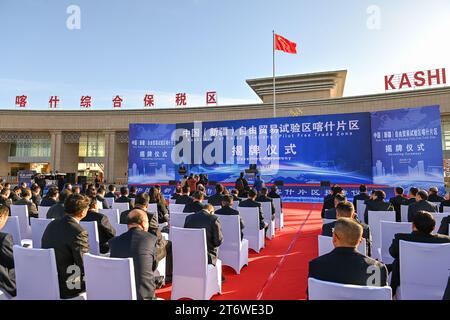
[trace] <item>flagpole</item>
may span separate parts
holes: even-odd
[[[276,118],[276,88],[275,71],[275,33],[273,29],[273,117]]]

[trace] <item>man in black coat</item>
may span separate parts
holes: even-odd
[[[65,210],[64,205],[65,201],[72,193],[72,192],[68,190],[63,190],[59,195],[59,202],[51,207],[50,208],[47,213],[46,216],[47,219],[61,219],[65,214]]]
[[[255,201],[260,202],[270,202],[271,204],[271,220],[274,221],[275,219],[275,207],[272,198],[268,197],[268,190],[266,187],[262,187],[260,193],[260,194],[255,200]]]
[[[100,253],[105,254],[109,252],[109,248],[108,241],[116,235],[116,230],[112,226],[107,216],[103,214],[98,212],[97,198],[95,197],[90,198],[90,202],[89,209],[85,217],[81,221],[85,222],[89,222],[96,221],[98,230],[99,240]]]
[[[15,270],[14,269],[13,246],[13,240],[10,234],[0,232],[0,288],[11,296],[16,296]],[[0,231],[3,229],[8,219],[9,213],[9,209],[5,206],[0,206]]]
[[[387,285],[388,273],[385,265],[360,253],[356,249],[361,240],[363,230],[360,224],[353,219],[347,218],[340,218],[335,225],[333,235],[333,242],[335,249],[329,253],[312,260],[309,264],[309,273],[308,277],[323,281],[344,284],[364,286],[374,286],[381,287]]]
[[[133,204],[131,198],[128,197],[129,193],[129,191],[127,187],[121,187],[120,190],[121,196],[115,200],[115,203],[128,203],[130,209],[133,209]]]
[[[224,186],[221,184],[216,184],[215,188],[216,192],[216,193],[208,198],[208,203],[213,205],[214,206],[220,206],[222,202],[223,194],[224,190]]]
[[[8,208],[9,212],[10,211],[10,207],[12,203],[12,201],[9,197],[10,193],[10,190],[6,188],[3,188],[0,192],[0,205],[2,205]]]
[[[105,198],[105,194],[106,190],[102,187],[99,187],[96,193],[96,197],[99,202],[102,203],[103,209],[110,209],[108,203]]]
[[[267,232],[268,227],[267,223],[264,220],[264,216],[262,210],[261,203],[255,201],[257,195],[255,190],[254,189],[250,189],[248,193],[248,199],[244,200],[239,203],[239,207],[254,207],[258,208],[258,212],[260,225],[260,230],[265,229],[266,229]]]
[[[38,211],[36,206],[32,201],[31,199],[32,195],[31,191],[28,187],[22,191],[22,198],[12,204],[17,205],[26,205],[28,209],[28,211],[29,219],[34,218],[38,218]]]
[[[450,207],[450,194],[447,194],[445,199],[441,203],[439,208],[439,212],[442,213],[444,212],[444,207]]]
[[[193,202],[191,202],[185,205],[185,207],[183,211],[185,213],[195,213],[200,211],[203,210],[204,206],[202,203],[203,199],[204,199],[204,195],[203,193],[199,191],[195,191],[193,195]]]
[[[278,193],[277,191],[278,189],[276,185],[272,185],[270,189],[270,193],[269,191],[268,196],[269,197],[273,199],[277,199],[278,197],[280,200],[280,204],[282,208],[282,201],[281,197]]]
[[[128,232],[109,240],[110,254],[110,258],[133,258],[137,297],[140,300],[150,300],[155,299],[156,280],[154,272],[157,268],[158,264],[157,257],[157,237],[148,231],[149,225],[148,217],[144,210],[134,209],[127,215]]]
[[[395,190],[395,197],[391,198],[389,201],[392,205],[393,206],[396,213],[396,222],[401,222],[401,206],[404,205],[408,205],[408,198],[407,200],[405,196],[404,198],[404,189],[400,187],[396,187]]]
[[[337,216],[336,211],[336,207],[339,203],[346,202],[347,200],[347,199],[344,195],[338,194],[334,197],[334,207],[330,209],[325,210],[324,217],[326,219],[337,219],[336,216]]]
[[[249,188],[248,182],[245,178],[245,174],[246,173],[242,172],[241,171],[240,176],[236,181],[235,184],[235,188],[238,189],[238,184],[242,183],[242,184],[245,190],[248,186]]]
[[[368,212],[371,211],[394,211],[394,208],[392,204],[384,201],[386,197],[386,195],[384,191],[380,190],[375,190],[373,196],[373,200],[371,201],[366,201],[366,207],[364,215],[364,221],[367,225],[368,223]]]
[[[439,191],[437,187],[431,187],[429,190],[428,197],[428,201],[434,203],[440,203],[444,201],[445,199],[441,196],[439,195]]]
[[[366,248],[367,256],[371,256],[371,235],[369,226],[359,221],[358,220],[352,203],[345,201],[337,204],[336,209],[336,219],[343,218],[349,218],[353,219],[359,223],[363,229],[362,237],[366,240]],[[335,227],[336,221],[323,225],[322,230],[322,235],[332,237],[333,235],[333,228]]]
[[[116,190],[116,186],[111,184],[111,185],[108,186],[108,191],[110,192],[106,193],[105,197],[110,198],[114,198],[115,201],[117,199]]]
[[[88,232],[80,226],[80,221],[87,215],[90,199],[80,194],[72,194],[64,202],[65,214],[63,218],[52,221],[47,227],[42,237],[42,249],[54,248],[55,253],[58,275],[60,294],[61,298],[65,299],[74,297],[85,291],[84,274],[83,259],[83,255],[89,251],[88,236]],[[73,266],[78,268],[79,277],[73,277],[78,272],[71,270]]]
[[[337,185],[333,185],[330,191],[330,195],[329,193],[324,199],[323,207],[322,208],[321,217],[324,218],[325,216],[325,211],[329,209],[335,208],[335,204],[334,199],[338,194],[344,196],[344,191],[341,187]]]
[[[187,216],[185,221],[184,228],[205,229],[206,233],[206,240],[208,256],[208,263],[214,265],[215,265],[217,260],[218,248],[223,242],[223,236],[220,223],[218,217],[214,215],[214,208],[211,204],[207,204],[201,211],[191,215]]]
[[[416,187],[411,187],[409,192],[408,199],[408,205],[412,204],[412,203],[416,202],[416,198],[417,194],[419,191],[420,190]]]
[[[239,211],[236,210],[232,208],[233,204],[233,197],[229,195],[224,195],[222,201],[222,208],[216,211],[215,214],[218,215],[238,215],[239,217]],[[241,242],[243,238],[243,230],[245,226],[244,225],[242,217],[239,218],[240,222],[241,238]]]
[[[181,186],[177,185],[179,186],[176,186],[175,193],[172,194],[170,199],[173,200],[175,200],[182,195],[182,190]]]
[[[185,205],[193,201],[193,198],[189,196],[190,192],[190,188],[186,183],[186,185],[182,187],[182,195],[177,198],[175,203],[178,204],[185,204]]]
[[[445,217],[441,220],[441,224],[437,233],[443,235],[449,235],[449,229],[450,219],[450,215],[446,217]]]
[[[417,212],[421,211],[434,212],[438,212],[438,207],[434,204],[428,201],[428,193],[424,190],[422,190],[417,193],[415,202],[409,205],[408,210],[408,222],[412,222],[413,221],[413,217]]]
[[[389,250],[390,255],[394,258],[394,262],[392,264],[392,270],[391,285],[394,295],[397,288],[400,284],[400,258],[399,260],[400,244],[401,240],[410,242],[429,243],[450,243],[450,237],[448,236],[438,234],[433,236],[432,232],[435,227],[435,221],[433,216],[430,212],[422,211],[418,211],[413,215],[412,222],[412,233],[404,234],[396,234],[390,247]]]
[[[57,188],[55,187],[51,187],[47,192],[47,193],[42,200],[40,204],[41,207],[51,207],[56,204],[57,204],[58,201],[57,201],[59,194],[59,192]]]
[[[360,185],[359,189],[360,193],[359,194],[354,196],[353,202],[354,208],[358,209],[357,208],[357,202],[358,200],[365,201],[369,199],[370,197],[368,193],[367,186],[365,185]]]

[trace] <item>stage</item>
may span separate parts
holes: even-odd
[[[277,232],[273,240],[266,239],[266,247],[258,254],[251,250],[249,254],[249,265],[243,268],[240,275],[236,275],[232,269],[225,266],[222,270],[226,280],[222,285],[222,294],[214,296],[212,300],[291,300],[306,299],[306,295],[308,268],[308,262],[317,256],[317,235],[321,232],[322,222],[320,214],[321,204],[291,203],[284,203],[283,208],[285,227]],[[157,296],[164,299],[170,299],[171,286],[167,286],[157,291]]]

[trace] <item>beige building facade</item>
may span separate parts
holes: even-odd
[[[130,123],[176,123],[257,118],[269,118],[273,116],[273,85],[272,78],[259,79],[247,80],[248,84],[262,100],[260,104],[221,106],[197,107],[183,107],[163,109],[78,110],[0,110],[0,177],[15,176],[18,169],[33,169],[44,172],[58,171],[91,177],[99,173],[107,183],[126,183],[128,162],[128,128]],[[441,105],[444,159],[450,159],[450,87],[444,87],[380,94],[347,97],[343,97],[347,72],[346,70],[276,77],[276,117],[364,112],[435,105]]]

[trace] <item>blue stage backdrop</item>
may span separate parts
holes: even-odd
[[[265,182],[269,184],[281,179],[286,185],[281,191],[284,198],[289,201],[321,201],[327,190],[315,186],[324,180],[349,186],[350,199],[359,184],[381,184],[387,187],[397,185],[405,180],[374,180],[373,176],[382,161],[381,168],[387,167],[386,163],[392,159],[385,153],[380,153],[389,145],[378,146],[378,135],[384,135],[383,122],[393,111],[370,114],[364,113],[244,120],[188,123],[182,124],[130,124],[129,163],[129,184],[137,186],[143,191],[153,184],[165,184],[171,180],[180,180],[179,169],[184,167],[188,173],[207,173],[210,180],[233,185],[240,172],[248,168],[250,164],[256,164]],[[442,147],[440,143],[440,125],[439,108],[427,107],[410,110],[398,110],[396,119],[404,118],[406,114],[422,119],[415,121],[410,120],[405,121],[409,129],[403,130],[414,130],[419,122],[436,123],[439,137],[439,147],[436,143],[430,144],[430,136],[417,137],[414,143],[418,145],[423,142],[431,150],[426,168],[437,174],[438,170],[434,164],[440,164],[440,173],[442,177]],[[400,167],[394,166],[395,174],[401,174]],[[385,176],[392,172],[381,169],[381,173]],[[411,166],[410,172],[415,172],[414,166],[419,167],[419,163]],[[381,144],[388,140],[379,138]],[[430,115],[427,119],[423,120],[424,115]],[[372,153],[372,142],[375,148]],[[438,186],[443,185],[443,179]]]

